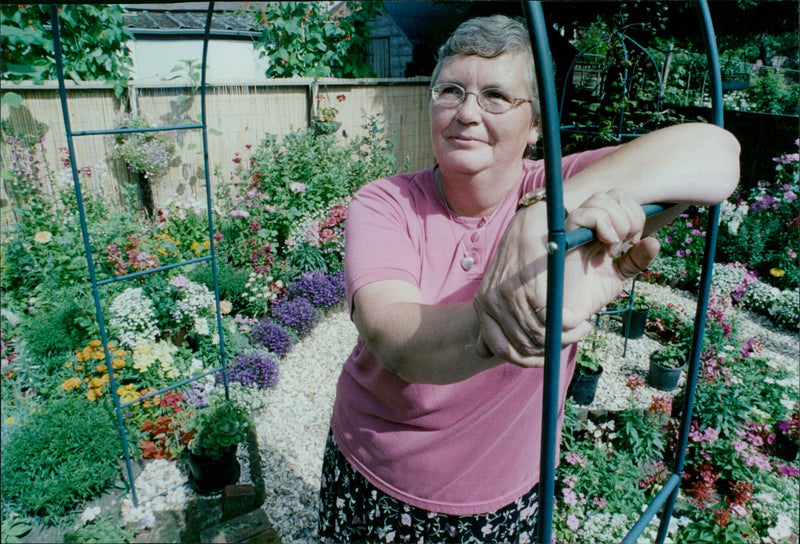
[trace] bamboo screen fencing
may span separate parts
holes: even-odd
[[[429,131],[427,78],[381,80],[309,79],[297,78],[242,84],[207,86],[208,142],[212,184],[231,182],[248,165],[251,150],[259,145],[267,133],[282,136],[291,131],[308,128],[319,95],[323,96],[322,105],[338,108],[337,120],[343,123],[336,137],[361,135],[367,115],[378,115],[387,121],[388,136],[393,142],[399,165],[414,170],[433,165]],[[72,131],[115,129],[126,116],[141,116],[153,126],[165,126],[200,120],[200,90],[185,84],[165,83],[132,83],[129,88],[130,112],[125,112],[108,85],[66,82]],[[2,119],[11,123],[16,133],[36,134],[37,123],[43,130],[44,162],[50,175],[44,177],[45,184],[70,183],[62,162],[67,141],[56,84],[15,84],[4,82],[4,92],[12,91],[24,97],[21,108],[2,105]],[[173,199],[205,204],[201,134],[198,130],[175,131],[175,156],[167,173],[151,181],[155,205],[163,205]],[[83,190],[104,194],[115,207],[124,201],[123,186],[137,179],[114,154],[114,136],[93,135],[74,138],[78,168],[90,168],[91,176],[82,175]],[[8,195],[3,185],[1,193],[5,215]],[[7,166],[7,148],[3,146],[3,164]],[[344,101],[337,101],[337,95],[345,95]]]

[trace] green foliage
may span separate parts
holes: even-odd
[[[0,540],[5,543],[14,544],[23,542],[22,538],[28,534],[32,529],[32,524],[29,518],[14,516],[9,516],[8,518],[3,520],[2,524]]]
[[[118,543],[130,543],[134,541],[137,531],[135,530],[128,530],[120,526],[119,522],[112,519],[107,516],[101,516],[76,530],[66,534],[63,541],[67,544],[101,544],[113,542]]]
[[[233,312],[240,311],[246,307],[247,302],[243,297],[246,291],[245,286],[249,278],[248,272],[239,268],[234,267],[228,263],[222,260],[217,260],[217,271],[219,292],[220,300],[228,300],[233,306]],[[213,278],[213,271],[210,263],[201,263],[186,275],[192,280],[205,285],[213,292],[214,287]]]
[[[792,289],[800,286],[800,273],[797,256],[800,252],[800,199],[800,163],[796,152],[775,157],[776,171],[774,180],[764,180],[746,194],[740,196],[741,202],[727,204],[722,215],[719,242],[720,258],[730,262],[745,262],[760,275],[761,279],[781,289]]]
[[[369,117],[364,126],[365,136],[343,139],[334,135],[320,136],[309,130],[297,131],[287,134],[282,140],[269,134],[251,157],[251,169],[244,174],[244,182],[234,186],[224,186],[219,198],[223,214],[215,223],[220,234],[219,251],[232,265],[289,282],[311,267],[319,266],[328,271],[340,270],[347,199],[366,182],[397,172],[392,145],[384,136],[384,122],[375,117]]]
[[[655,462],[662,459],[666,444],[664,430],[665,419],[661,413],[654,414],[639,408],[631,407],[617,414],[617,436],[616,447],[621,450],[629,452],[635,462],[640,464],[649,461]]]
[[[268,2],[255,15],[264,27],[256,46],[263,49],[262,56],[267,56],[270,62],[266,72],[267,77],[345,77],[357,78],[375,76],[365,60],[369,34],[366,23],[381,12],[381,2],[346,2],[344,14],[334,17],[323,4],[311,2]]]
[[[25,418],[13,423],[14,427],[3,441],[2,469],[3,479],[3,498],[18,506],[24,512],[42,517],[47,522],[61,520],[83,502],[100,496],[113,482],[119,472],[117,461],[121,452],[119,440],[110,408],[106,403],[88,403],[80,397],[68,396],[64,398],[51,398]]]
[[[76,81],[101,80],[113,83],[117,98],[124,96],[132,66],[131,53],[126,43],[134,38],[131,31],[125,27],[122,17],[124,10],[120,5],[68,4],[59,7],[59,22],[64,62],[64,76]],[[13,81],[42,81],[56,79],[56,71],[50,16],[50,6],[46,4],[22,5],[13,4],[0,7],[0,22],[2,29],[0,36],[0,47],[3,51],[0,75],[3,79]]]
[[[669,344],[658,349],[650,354],[650,360],[666,368],[676,369],[682,367],[686,362],[686,350],[684,346],[673,344]]]
[[[248,431],[252,423],[245,411],[231,403],[224,402],[219,404],[213,404],[196,410],[184,428],[188,433],[192,433],[192,437],[189,441],[188,448],[191,453],[212,458],[219,458],[227,451],[246,440]]]
[[[35,309],[20,328],[21,337],[26,341],[26,348],[31,355],[37,358],[46,356],[67,354],[99,334],[93,303],[87,291],[81,289],[65,287],[52,291],[48,297],[41,296],[37,299]]]

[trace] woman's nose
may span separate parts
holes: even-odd
[[[466,91],[465,98],[463,102],[457,107],[458,109],[457,117],[463,122],[473,121],[482,115],[482,109],[478,102],[478,93],[471,91]]]

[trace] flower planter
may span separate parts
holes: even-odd
[[[317,135],[327,135],[332,134],[338,130],[342,123],[338,121],[328,121],[314,120],[312,124],[314,130]]]
[[[593,374],[575,373],[569,386],[568,391],[568,396],[574,400],[577,405],[590,405],[594,400],[599,380],[603,372],[602,366],[597,373]]]
[[[623,334],[629,339],[638,339],[642,337],[645,331],[649,309],[633,309],[622,315],[623,327]]]
[[[651,359],[649,369],[647,380],[648,385],[656,389],[663,391],[671,391],[675,389],[685,366],[685,362],[680,366],[676,368],[665,366]]]
[[[222,490],[228,485],[236,484],[240,475],[240,466],[236,456],[236,448],[235,446],[218,458],[214,458],[193,454],[187,450],[184,459],[189,471],[189,483],[193,490],[201,495],[208,495]]]

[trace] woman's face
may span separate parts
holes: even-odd
[[[444,173],[475,175],[494,172],[500,174],[520,164],[526,147],[536,142],[539,135],[538,129],[532,126],[533,108],[530,103],[521,103],[507,112],[499,114],[488,113],[478,106],[476,94],[468,94],[464,102],[457,107],[446,108],[431,101],[429,109],[432,141],[437,162]],[[469,92],[478,93],[487,88],[501,88],[516,98],[531,99],[525,83],[521,54],[506,53],[491,59],[473,55],[456,55],[447,60],[433,85],[447,82],[458,84]]]

